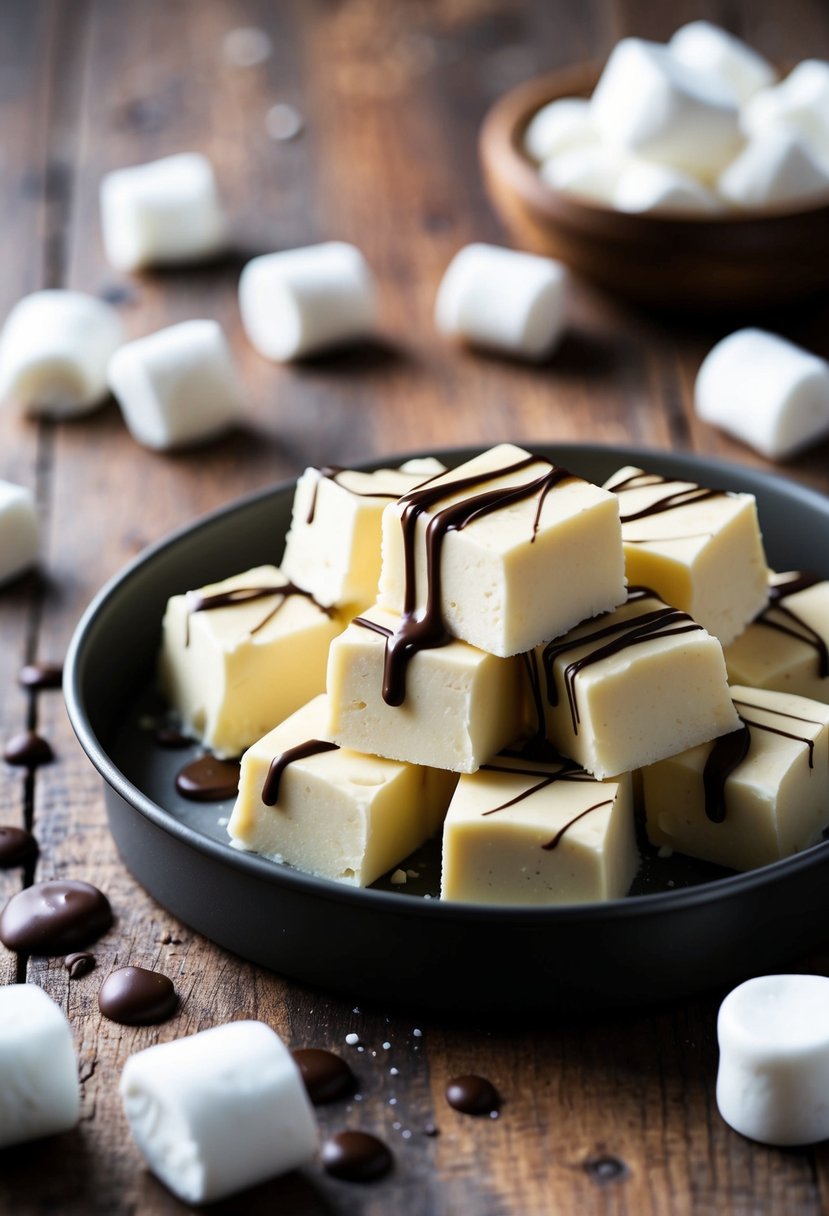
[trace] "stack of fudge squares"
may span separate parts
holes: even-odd
[[[491,904],[557,904],[614,899],[627,894],[639,865],[634,803],[641,808],[650,844],[740,870],[772,862],[815,843],[829,822],[829,583],[800,573],[774,574],[767,569],[753,496],[708,488],[634,468],[620,469],[602,488],[514,445],[504,443],[449,471],[431,458],[373,472],[309,468],[298,481],[282,566],[261,567],[171,599],[165,616],[160,685],[186,730],[219,756],[242,755],[239,794],[227,828],[233,844],[313,874],[363,887],[390,872],[442,828],[442,899]]]

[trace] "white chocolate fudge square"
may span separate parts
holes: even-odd
[[[330,646],[327,683],[331,714],[330,737],[343,746],[386,757],[468,773],[522,734],[521,660],[497,658],[456,639],[438,648],[422,650],[411,656],[403,674],[405,686],[402,702],[393,704],[383,697],[388,644],[399,629],[400,617],[375,605],[351,623]]]
[[[332,744],[328,737],[329,710],[324,694],[307,704],[249,748],[242,757],[239,794],[227,829],[235,845],[287,863],[309,873],[363,888],[394,867],[438,830],[457,780],[455,774],[364,754]]]
[[[514,754],[502,754],[473,774],[461,776],[444,823],[441,898],[449,900],[495,904],[572,904],[620,898],[626,894],[638,866],[634,825],[630,774],[624,774],[615,781],[600,783],[575,764],[564,760],[533,762]]]
[[[317,602],[326,606],[355,605],[358,611],[376,601],[381,559],[381,525],[383,509],[391,501],[445,469],[438,460],[425,458],[408,462],[400,468],[364,472],[330,467],[306,469],[298,481],[293,504],[292,519],[281,567],[290,579],[313,594]]]
[[[618,496],[627,576],[630,584],[649,586],[667,603],[686,612],[725,645],[732,641],[762,609],[767,599],[767,567],[753,494],[715,491],[683,479],[673,479],[632,467],[621,468],[604,485]]]
[[[543,715],[547,738],[560,753],[573,759],[598,778],[631,771],[737,728],[740,722],[729,695],[721,644],[685,613],[669,607],[647,588],[633,587],[624,606],[571,630],[565,637],[537,648],[528,663],[536,706]]]
[[[787,692],[829,703],[829,582],[801,572],[789,572],[770,575],[768,603],[753,623],[724,650],[730,682]]]
[[[784,693],[734,686],[731,691],[736,707],[747,728],[740,747],[740,734],[696,747],[644,770],[642,783],[648,835],[651,843],[738,870],[747,870],[788,856],[814,844],[829,821],[829,705]]]
[[[415,620],[421,620],[421,631],[439,635],[441,630],[502,658],[526,651],[589,617],[615,606],[624,599],[624,574],[617,501],[611,494],[513,445],[506,444],[490,449],[387,506],[383,519],[383,559],[378,603],[404,616],[404,630]]]
[[[170,599],[164,616],[159,678],[162,692],[180,716],[184,727],[218,756],[236,756],[307,701],[324,690],[328,645],[342,627],[341,621],[315,603],[309,595],[296,589],[276,566],[263,566]]]

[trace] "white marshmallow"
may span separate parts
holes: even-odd
[[[14,984],[0,987],[0,1148],[45,1136],[67,1131],[77,1124],[80,1113],[80,1089],[75,1051],[68,1021],[56,1003],[40,988],[31,984]]]
[[[0,397],[16,399],[29,414],[63,418],[84,413],[101,403],[108,394],[106,371],[109,358],[124,339],[121,321],[113,308],[95,297],[74,291],[56,289],[36,292],[21,299],[10,312],[0,336]]]
[[[677,30],[667,44],[676,59],[690,68],[714,74],[731,88],[737,101],[742,104],[760,90],[773,86],[778,77],[775,69],[766,59],[744,42],[707,20],[697,20],[683,26]]]
[[[785,459],[829,433],[829,363],[778,336],[758,329],[748,328],[733,333],[714,346],[700,368],[695,385],[695,408],[700,418],[723,429],[771,459]]]
[[[537,111],[528,125],[524,137],[524,148],[528,155],[539,163],[569,148],[595,143],[598,139],[591,117],[590,103],[586,98],[557,98]]]
[[[818,201],[822,197],[829,201],[829,161],[823,162],[815,156],[809,143],[796,132],[772,125],[769,129],[751,139],[743,150],[725,170],[717,181],[717,191],[732,204],[748,208],[772,207],[782,204],[804,204]]]
[[[551,353],[564,329],[569,278],[566,269],[554,260],[485,244],[470,244],[457,253],[444,274],[436,299],[435,320],[438,329],[446,335],[462,338],[470,344],[492,349],[530,360],[542,359]]]
[[[132,271],[149,265],[176,264],[202,259],[218,252],[226,245],[225,221],[212,167],[207,158],[199,153],[182,153],[145,164],[109,172],[101,181],[100,192],[102,231],[106,255],[111,264],[119,270]]]
[[[654,212],[658,213],[709,214],[722,210],[722,204],[712,192],[708,190],[694,178],[661,165],[637,159],[623,171],[618,180],[612,200],[615,207],[620,210],[635,213]]]
[[[244,267],[239,284],[239,301],[243,324],[250,342],[261,355],[276,361],[293,360],[367,337],[372,333],[376,322],[375,284],[370,270],[361,252],[354,246],[341,242],[328,242],[314,246],[265,255],[255,258]]]
[[[238,1021],[145,1049],[131,1056],[123,1069],[120,1091],[130,1128],[148,1167],[185,1203],[210,1203],[304,1164],[314,1156],[318,1138],[316,1118],[298,1068],[286,1046],[271,1028],[258,1021]]]
[[[117,351],[110,362],[108,374],[110,386],[120,405],[128,428],[138,442],[150,448],[164,450],[204,441],[225,431],[237,421],[241,412],[242,394],[228,344],[218,323],[212,320],[192,320],[172,326],[126,344]]]
[[[0,479],[0,586],[10,581],[36,563],[38,555],[38,529],[36,507],[33,493],[29,489]]]
[[[629,157],[600,143],[571,148],[549,158],[541,165],[539,172],[542,180],[554,189],[575,195],[588,200],[612,206],[618,184],[629,163]]]
[[[728,1124],[743,1135],[766,1144],[781,1146],[815,1143],[829,1136],[829,978],[816,975],[791,974],[757,977],[738,986],[721,1003],[718,1020],[720,1056],[716,1093],[720,1114]]]
[[[591,100],[592,117],[601,136],[610,144],[704,179],[716,176],[739,149],[741,142],[737,107],[729,87],[711,75],[691,69],[679,61],[665,46],[637,38],[627,38],[618,43],[612,52]]]
[[[748,135],[759,135],[774,124],[784,124],[812,141],[818,154],[829,156],[829,62],[818,60],[804,60],[779,84],[756,94],[744,107],[741,114],[741,125]]]

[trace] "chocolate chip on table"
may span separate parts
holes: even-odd
[[[304,1084],[311,1100],[315,1105],[326,1104],[347,1096],[352,1093],[356,1085],[356,1078],[348,1063],[335,1053],[320,1048],[306,1048],[293,1051],[293,1056],[300,1070]]]
[[[95,956],[88,952],[82,951],[68,954],[64,959],[64,966],[68,972],[70,980],[80,978],[90,973],[95,967],[96,963]]]
[[[322,1162],[325,1169],[332,1176],[346,1181],[367,1182],[381,1177],[390,1171],[393,1165],[393,1157],[389,1148],[378,1138],[366,1132],[351,1130],[337,1133],[322,1144]]]
[[[124,1025],[149,1025],[164,1022],[177,1010],[179,999],[171,980],[163,974],[144,968],[129,966],[114,971],[106,977],[99,992],[98,1001],[100,1012],[111,1020]]]
[[[85,882],[73,880],[56,880],[36,884],[19,892],[10,899],[0,915],[0,939],[9,949],[28,954],[43,956],[60,955],[85,946],[102,936],[112,925],[113,917],[109,901],[97,888]]]
[[[470,1074],[459,1076],[451,1080],[447,1086],[446,1097],[449,1104],[455,1109],[462,1113],[476,1115],[492,1114],[500,1106],[500,1099],[497,1091],[490,1081],[478,1075]]]
[[[62,664],[43,661],[26,665],[19,671],[18,680],[20,686],[34,692],[60,688],[62,683],[63,669]]]
[[[6,869],[26,862],[35,856],[38,851],[37,841],[33,835],[24,829],[9,825],[2,825],[0,829],[0,869]]]
[[[48,741],[32,730],[27,730],[14,736],[4,745],[3,756],[8,764],[18,767],[33,769],[51,762],[54,758],[54,753]]]

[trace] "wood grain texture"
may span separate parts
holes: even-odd
[[[228,333],[248,393],[245,426],[223,443],[174,456],[151,454],[131,441],[114,403],[74,425],[36,424],[0,411],[0,475],[36,487],[43,526],[43,570],[0,591],[0,734],[4,739],[34,718],[59,758],[29,782],[5,765],[0,772],[0,822],[34,822],[42,850],[35,876],[86,878],[110,895],[117,923],[96,948],[97,970],[70,982],[60,959],[20,961],[20,975],[44,987],[68,1012],[79,1049],[84,1096],[82,1125],[71,1135],[0,1153],[0,1209],[21,1216],[166,1216],[186,1210],[143,1170],[116,1096],[121,1066],[132,1051],[233,1018],[262,1017],[294,1046],[324,1046],[345,1053],[358,1075],[357,1095],[319,1112],[323,1135],[350,1125],[378,1132],[393,1147],[396,1168],[386,1180],[365,1188],[328,1179],[316,1164],[214,1208],[218,1212],[433,1216],[538,1216],[555,1211],[640,1216],[781,1213],[814,1216],[829,1205],[829,1160],[824,1149],[778,1152],[746,1142],[721,1123],[714,1100],[716,993],[679,1006],[549,1025],[503,1027],[424,1020],[303,988],[224,952],[173,919],[135,884],[116,854],[107,830],[99,779],[72,736],[59,694],[43,694],[33,708],[14,682],[22,661],[61,657],[83,608],[101,584],[145,546],[196,516],[315,464],[444,445],[581,440],[695,450],[766,468],[764,460],[694,420],[692,384],[701,358],[724,329],[698,318],[681,322],[626,308],[576,284],[570,330],[555,361],[535,369],[457,349],[435,336],[431,316],[436,287],[451,255],[467,241],[504,239],[481,189],[475,149],[479,120],[498,93],[534,73],[580,59],[603,56],[624,32],[664,38],[683,20],[703,14],[724,22],[777,58],[829,53],[829,16],[818,0],[793,0],[782,17],[774,0],[674,4],[599,0],[577,5],[539,0],[420,0],[379,5],[368,0],[235,0],[231,3],[32,0],[0,7],[0,109],[5,137],[0,217],[5,252],[0,311],[37,286],[67,285],[115,300],[131,337],[192,316],[216,317]],[[265,362],[243,340],[235,294],[239,268],[250,255],[331,237],[358,242],[376,271],[382,298],[381,339],[358,350],[283,368]],[[233,223],[233,255],[202,268],[130,277],[114,272],[104,260],[97,220],[97,184],[106,170],[192,147],[212,156]],[[156,967],[172,977],[183,1000],[179,1015],[159,1028],[118,1028],[97,1013],[97,989],[107,971],[125,963]],[[498,1119],[462,1117],[444,1101],[448,1079],[469,1070],[490,1076],[504,1097]],[[222,53],[226,32],[244,24],[268,31],[273,54],[255,68],[235,68]],[[826,307],[771,317],[770,326],[829,356]],[[297,105],[305,125],[298,139],[279,143],[267,135],[266,113],[277,101]],[[792,477],[828,489],[827,445],[786,467]],[[0,872],[0,899],[19,887],[26,875]],[[19,961],[3,949],[0,982],[15,980]],[[823,955],[801,965],[825,973]]]

